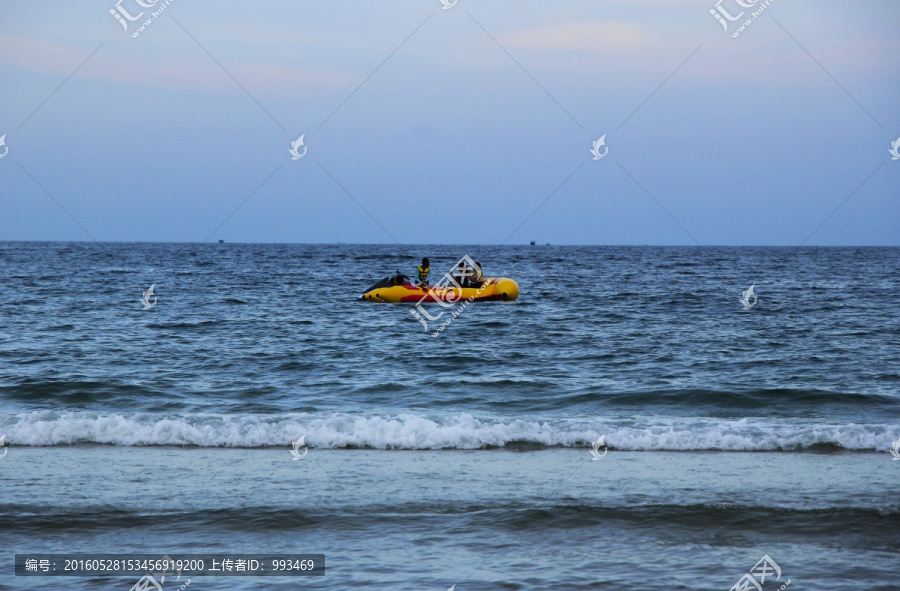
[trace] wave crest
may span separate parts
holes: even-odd
[[[103,414],[99,413],[46,411],[0,417],[0,430],[9,445],[48,446],[87,443],[133,446],[267,447],[284,446],[304,434],[310,447],[431,450],[446,449],[479,449],[523,445],[542,447],[583,447],[605,434],[605,443],[613,450],[638,451],[664,450],[675,451],[721,450],[726,451],[778,451],[830,447],[862,451],[887,451],[900,434],[900,425],[876,424],[844,424],[756,419],[672,418],[614,419],[603,417],[592,419],[477,418],[469,414],[433,416],[406,413],[392,416],[318,415],[303,413],[276,415],[215,415]]]

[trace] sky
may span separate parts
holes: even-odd
[[[752,9],[722,0],[718,14],[743,15],[725,28],[711,13],[713,0],[459,1],[446,9],[440,0],[196,2],[168,0],[103,0],[24,2],[1,0],[0,10],[0,155],[0,240],[104,241],[476,244],[771,245],[900,245],[900,163],[888,152],[900,135],[900,2],[879,0],[864,3],[758,0]],[[301,159],[288,152],[302,134]],[[590,148],[603,137],[596,160]]]

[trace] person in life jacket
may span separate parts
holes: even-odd
[[[419,266],[417,266],[418,285],[423,286],[428,286],[427,280],[430,269],[429,259],[426,257],[422,259],[422,264]]]
[[[460,261],[452,276],[455,282],[461,287],[481,287],[483,280],[483,276],[479,262],[474,262],[474,266],[470,266],[464,262]]]
[[[480,263],[476,261],[473,268],[471,269],[469,277],[470,277],[469,286],[472,287],[478,288],[482,286],[484,277],[482,269]]]

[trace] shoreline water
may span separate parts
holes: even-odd
[[[553,449],[499,453],[448,451],[311,450],[303,460],[293,461],[287,450],[136,448],[85,446],[57,448],[18,448],[2,462],[4,504],[0,507],[0,524],[10,556],[16,552],[324,552],[329,570],[315,588],[336,589],[363,586],[400,589],[447,588],[475,570],[464,589],[534,588],[584,589],[601,582],[640,589],[727,589],[765,553],[772,557],[796,586],[849,590],[867,577],[893,570],[900,543],[900,505],[893,496],[899,466],[881,454],[792,454],[708,452],[611,452],[594,462],[587,450]],[[287,589],[293,581],[196,578],[192,588]],[[59,579],[14,579],[9,559],[0,570],[0,580],[11,589],[58,588]],[[72,589],[96,588],[95,582],[66,578]],[[120,588],[108,580],[101,588]]]

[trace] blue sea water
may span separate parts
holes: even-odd
[[[191,589],[448,589],[728,589],[766,553],[782,567],[783,577],[768,588],[870,589],[900,589],[900,507],[896,498],[900,467],[888,452],[900,436],[900,317],[895,306],[900,279],[899,248],[793,248],[20,243],[0,243],[0,432],[8,446],[0,464],[1,589],[129,589],[136,582],[122,579],[26,578],[11,575],[15,552],[324,552],[328,574],[316,579],[195,578]],[[470,304],[438,337],[425,330],[406,306],[357,301],[364,288],[399,269],[410,276],[422,255],[430,257],[434,280],[466,253],[481,262],[487,276],[511,276],[521,287],[518,301]],[[289,445],[303,435],[310,451],[302,461],[293,460]],[[752,283],[759,300],[748,310],[738,301]],[[157,304],[147,311],[138,300],[152,284]],[[607,454],[597,461],[588,451],[602,435]]]

